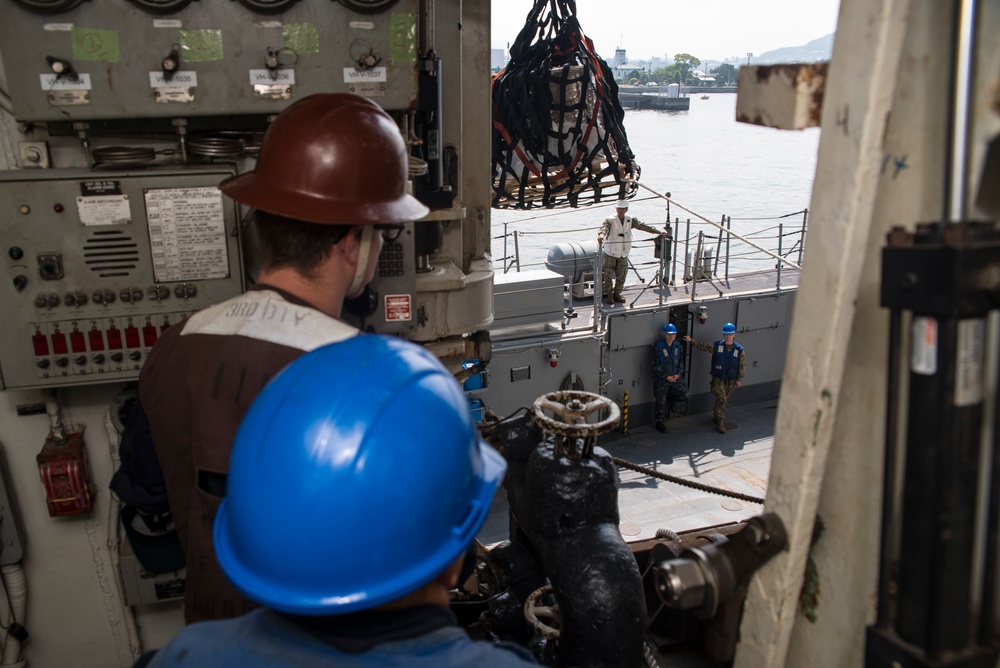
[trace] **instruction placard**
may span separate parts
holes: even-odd
[[[151,189],[144,193],[155,280],[159,282],[199,280],[228,277],[229,270],[223,208],[221,192],[215,187],[192,187],[186,188]]]

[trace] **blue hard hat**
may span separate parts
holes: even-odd
[[[376,607],[414,591],[439,576],[466,551],[484,521],[506,467],[503,457],[479,438],[472,421],[468,402],[457,381],[430,352],[405,340],[377,335],[361,335],[300,355],[260,392],[242,421],[232,451],[227,488],[213,527],[216,552],[222,570],[239,591],[254,601],[283,612],[308,615],[340,614]]]
[[[722,334],[736,334],[736,328],[733,323],[725,323],[722,329]]]
[[[663,334],[675,334],[676,336],[678,330],[674,324],[670,323],[663,326]]]

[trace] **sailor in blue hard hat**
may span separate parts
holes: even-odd
[[[710,344],[694,340],[689,336],[685,336],[684,340],[691,343],[697,349],[712,353],[710,389],[715,397],[713,415],[717,431],[726,434],[725,414],[730,394],[740,386],[745,373],[745,355],[743,346],[735,342],[736,328],[732,322],[726,322],[722,329],[723,338]]]
[[[655,428],[661,432],[666,432],[665,420],[667,405],[689,400],[689,391],[684,375],[684,354],[683,347],[677,339],[678,328],[672,322],[663,326],[662,337],[654,343],[653,377],[654,387],[654,412]]]
[[[236,588],[264,607],[236,619],[189,625],[154,657],[150,666],[302,666],[306,665],[450,667],[517,666],[534,664],[529,652],[519,647],[472,641],[449,610],[449,590],[455,587],[507,466],[503,458],[477,435],[466,398],[455,378],[425,349],[397,338],[366,334],[306,354],[293,361],[262,390],[244,417],[233,447],[226,494],[214,522],[214,541],[220,567]]]

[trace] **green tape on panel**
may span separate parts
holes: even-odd
[[[180,33],[182,62],[197,62],[218,61],[223,59],[223,53],[222,30],[199,29],[197,30],[181,30]]]
[[[416,55],[416,15],[407,13],[392,13],[389,17],[389,52],[388,57],[390,61],[399,64],[414,63]]]
[[[74,27],[72,31],[72,58],[77,61],[96,61],[119,62],[119,47],[118,32],[114,30],[83,28]]]
[[[319,53],[319,44],[318,31],[316,25],[312,23],[298,23],[296,24],[286,24],[282,26],[283,40],[283,48],[293,50],[296,54],[315,53]]]

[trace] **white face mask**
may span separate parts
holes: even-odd
[[[346,295],[347,299],[353,299],[360,295],[370,279],[369,271],[377,261],[377,256],[372,257],[372,247],[374,235],[378,232],[372,225],[366,225],[361,228],[358,255],[358,261],[353,279]]]

